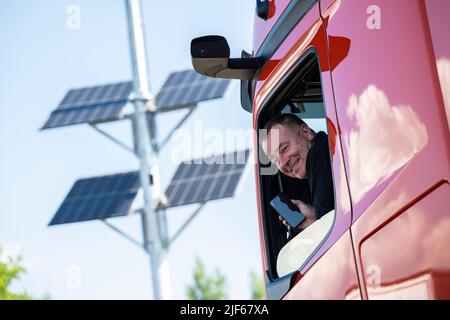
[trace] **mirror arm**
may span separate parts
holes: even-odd
[[[229,61],[228,65],[230,69],[257,69],[260,67],[261,63],[261,59],[255,58],[251,57],[253,58],[237,58],[229,59]]]

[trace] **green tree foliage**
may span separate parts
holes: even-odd
[[[25,269],[20,265],[21,261],[21,257],[14,258],[10,257],[6,257],[6,262],[0,260],[0,300],[28,300],[32,297],[25,292],[21,293],[15,293],[11,292],[10,287],[12,283],[20,278],[21,274],[25,272]],[[0,246],[0,257],[2,257],[2,250]]]
[[[250,274],[251,286],[251,299],[254,300],[262,300],[266,299],[265,292],[264,282],[263,278],[258,276],[253,270]]]
[[[217,268],[212,276],[206,273],[205,266],[197,256],[196,263],[194,273],[194,283],[187,288],[187,293],[188,299],[193,300],[221,300],[229,298],[226,292],[226,278]]]

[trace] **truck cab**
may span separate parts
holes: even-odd
[[[207,76],[239,79],[241,83],[241,104],[244,110],[253,114],[255,180],[258,205],[258,216],[267,299],[450,299],[450,184],[450,43],[447,38],[450,27],[450,2],[446,0],[359,0],[257,0],[252,51],[234,59],[230,59],[228,43],[219,36],[208,36],[192,40],[191,51],[194,69]],[[283,190],[291,199],[308,199],[308,190],[305,181],[284,175],[269,160],[261,148],[261,131],[271,118],[282,113],[294,114],[303,120],[315,131],[324,131],[328,134],[335,204],[334,209],[296,236],[289,235],[270,204],[271,199]]]

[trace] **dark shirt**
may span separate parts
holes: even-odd
[[[317,133],[314,142],[309,151],[306,161],[306,168],[307,178],[311,199],[311,203],[315,210],[317,220],[330,211],[334,209],[334,192],[333,183],[328,137],[326,133],[321,131]]]

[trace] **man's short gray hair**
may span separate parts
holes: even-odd
[[[290,128],[295,128],[300,126],[303,124],[307,125],[306,124],[303,120],[296,116],[292,114],[281,114],[274,116],[264,127],[265,130],[267,130],[267,133],[271,130],[273,126],[277,125],[281,125],[285,126],[286,125],[292,127]]]

